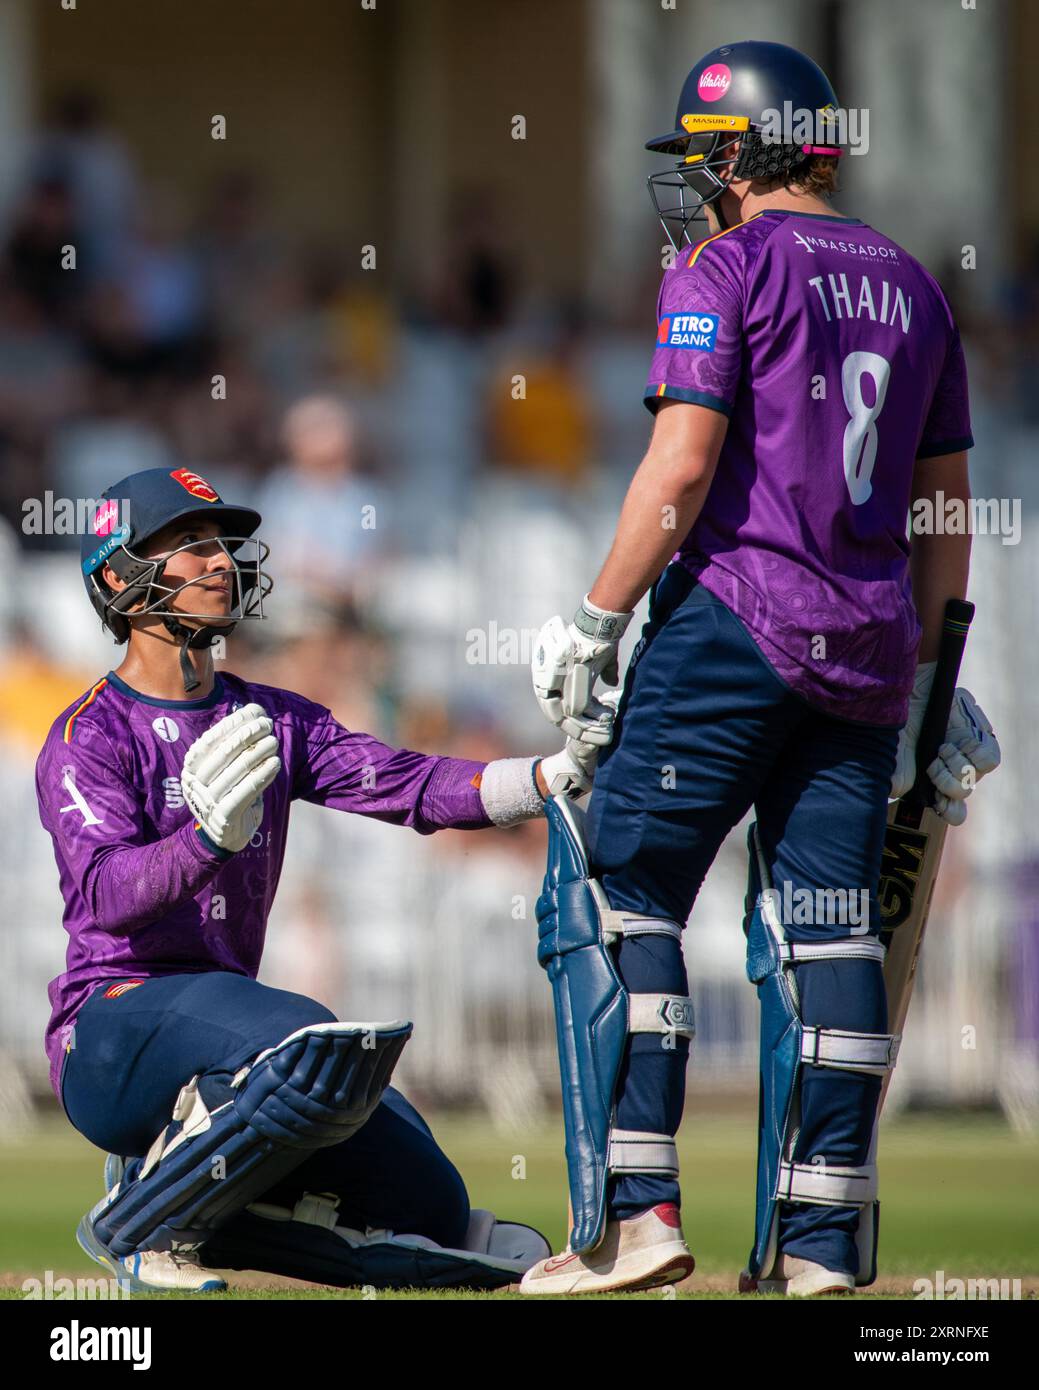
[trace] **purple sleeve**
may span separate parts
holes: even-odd
[[[678,261],[664,276],[657,308],[657,339],[644,397],[646,405],[654,414],[662,397],[702,405],[731,416],[741,376],[743,349],[743,297],[739,246],[732,243],[716,247],[703,243]]]
[[[974,446],[971,430],[966,365],[958,330],[954,327],[943,368],[936,387],[917,454],[918,459],[963,451]]]
[[[36,781],[42,823],[51,834],[62,880],[78,893],[98,928],[122,935],[163,916],[193,896],[212,879],[228,855],[203,844],[191,819],[169,836],[144,844],[148,833],[143,812],[144,791],[128,781],[105,734],[82,718],[77,724],[74,741],[68,745],[52,734],[38,763]]]
[[[484,763],[392,748],[369,735],[346,730],[324,707],[317,707],[323,718],[306,726],[306,755],[295,776],[293,796],[315,803],[409,827],[425,835],[442,828],[484,828],[492,824],[483,807],[479,789]]]

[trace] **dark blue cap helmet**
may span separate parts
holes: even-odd
[[[190,542],[159,558],[140,553],[152,537],[173,522],[193,516],[218,522],[221,532],[219,542],[231,560],[233,590],[229,617],[219,623],[188,627],[181,618],[207,619],[210,615],[179,610],[162,619],[172,634],[184,639],[181,656],[187,691],[197,684],[186,655],[186,648],[209,647],[218,636],[228,634],[241,618],[263,618],[263,599],[272,589],[271,577],[261,568],[270,548],[253,536],[262,519],[254,509],[228,505],[205,479],[188,468],[156,468],[135,473],[106,489],[94,510],[81,543],[81,570],[89,598],[104,624],[119,644],[129,640],[129,614],[165,613],[171,598],[199,580],[176,586],[162,583],[165,567],[171,555],[210,542]],[[106,562],[126,586],[117,591],[104,582],[102,574]]]
[[[680,156],[674,168],[649,177],[650,194],[665,231],[677,250],[689,238],[688,225],[706,205],[715,201],[732,180],[768,179],[797,174],[817,155],[839,156],[842,152],[836,134],[837,98],[827,76],[811,58],[790,46],[770,42],[746,41],[713,49],[694,66],[683,83],[673,130],[646,142],[649,151]],[[677,201],[661,202],[664,188],[678,191]],[[809,122],[817,137],[805,140],[801,132]],[[726,177],[716,172],[729,162],[734,166]],[[676,241],[669,222],[678,225],[680,241]],[[733,142],[738,139],[740,148],[734,153]]]

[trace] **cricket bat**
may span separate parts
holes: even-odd
[[[974,604],[951,598],[946,605],[934,680],[925,711],[916,750],[916,779],[912,788],[890,808],[884,844],[879,888],[880,940],[887,950],[883,973],[888,1003],[890,1033],[902,1034],[948,825],[932,811],[935,789],[926,772],[945,739],[954,694],[968,630],[974,614]],[[886,1073],[880,1103],[882,1107],[891,1073]]]

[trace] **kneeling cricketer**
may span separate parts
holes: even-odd
[[[53,1087],[75,1129],[107,1153],[104,1196],[79,1224],[78,1243],[131,1290],[219,1291],[226,1286],[214,1269],[250,1269],[335,1285],[495,1288],[513,1281],[550,1249],[537,1231],[471,1208],[464,1182],[415,1108],[388,1083],[413,1027],[409,1021],[343,1021],[320,1002],[257,982],[266,925],[281,870],[292,802],[300,799],[429,835],[444,827],[477,830],[540,816],[546,797],[587,791],[599,746],[608,741],[614,711],[608,703],[554,756],[478,762],[397,749],[339,724],[329,710],[295,693],[214,672],[211,645],[243,619],[260,619],[270,584],[256,511],[224,502],[205,480],[189,470],[159,468],[134,474],[108,488],[82,543],[81,569],[88,596],[105,627],[127,648],[124,660],[57,717],[38,760],[36,778],[41,820],[53,838],[68,934],[67,970],[50,984],[52,1012],[46,1038]]]

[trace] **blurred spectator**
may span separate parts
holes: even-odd
[[[41,428],[50,425],[78,406],[82,393],[83,354],[73,336],[48,322],[43,303],[10,275],[0,277],[0,426]]]
[[[481,186],[468,186],[453,193],[449,215],[450,229],[445,242],[451,250],[432,295],[432,312],[440,325],[467,335],[478,335],[501,329],[509,319],[515,299],[516,273],[507,251],[494,195]]]
[[[128,312],[142,346],[156,366],[184,367],[196,351],[204,326],[203,281],[199,262],[187,246],[172,191],[158,188],[144,205],[127,250],[126,265],[118,277],[125,289]]]
[[[69,191],[74,218],[82,244],[81,268],[90,278],[116,275],[122,263],[137,203],[136,179],[126,144],[106,123],[100,99],[87,89],[69,89],[57,97],[50,122],[39,140],[32,164],[33,179],[61,182]]]
[[[203,276],[206,300],[213,318],[231,338],[248,337],[258,330],[257,309],[263,289],[275,268],[286,261],[287,251],[270,225],[267,207],[256,176],[240,168],[218,179],[209,191],[193,242]]]
[[[275,471],[264,486],[256,502],[272,545],[271,570],[280,589],[280,620],[285,621],[295,605],[301,610],[292,616],[297,623],[304,617],[307,605],[314,602],[333,606],[352,603],[373,581],[373,569],[385,554],[386,510],[383,491],[372,479],[358,475],[358,441],[352,413],[332,396],[310,396],[300,401],[286,414],[283,433],[290,460]]]
[[[4,249],[4,262],[13,281],[21,293],[30,300],[41,314],[51,320],[69,317],[86,284],[86,276],[69,187],[55,177],[32,182],[14,214],[11,234]],[[76,249],[75,268],[62,264],[67,247]]]
[[[488,415],[488,457],[492,464],[531,474],[541,474],[570,484],[584,480],[591,457],[593,407],[583,380],[581,355],[584,339],[581,317],[575,308],[562,309],[556,321],[544,329],[530,349],[512,348],[506,373],[492,381]],[[515,378],[523,376],[523,396],[515,396]]]

